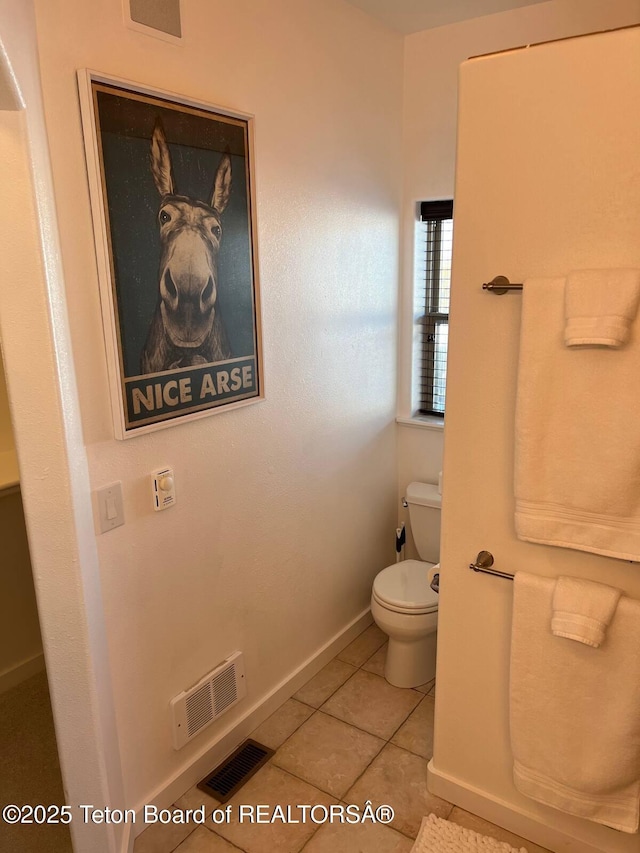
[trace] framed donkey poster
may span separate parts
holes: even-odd
[[[100,282],[101,300],[116,437],[126,437],[264,399],[256,239],[252,117],[82,70],[78,75]]]

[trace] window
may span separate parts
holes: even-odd
[[[415,322],[418,328],[416,369],[417,373],[418,413],[443,417],[445,408],[446,374],[453,224],[453,201],[420,202],[416,252],[416,273]]]

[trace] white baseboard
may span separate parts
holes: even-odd
[[[0,694],[2,694],[45,669],[44,657],[43,653],[40,653],[0,673]]]
[[[486,792],[468,785],[456,778],[440,772],[430,760],[427,769],[427,782],[429,791],[439,797],[457,806],[543,847],[568,853],[611,853],[605,842],[600,846],[596,846],[547,824],[543,820],[532,813],[528,813],[512,804],[491,796]],[[602,826],[597,829],[607,831]]]
[[[136,809],[136,823],[130,826],[131,835],[126,840],[122,850],[132,853],[134,840],[145,828],[142,818],[144,804],[152,804],[160,808],[167,808],[202,778],[228,755],[254,730],[366,628],[373,622],[369,607],[277,685],[265,696],[248,709],[242,717],[225,730],[217,734],[215,741],[209,743],[202,752],[150,794],[148,799]]]

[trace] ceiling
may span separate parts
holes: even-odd
[[[408,34],[465,20],[484,16],[508,10],[540,3],[547,0],[347,0],[352,4],[376,18],[389,27],[404,34]]]

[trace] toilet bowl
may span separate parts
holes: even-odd
[[[430,569],[437,571],[437,564],[415,560],[407,560],[392,565],[382,570],[374,580],[371,602],[371,610],[375,623],[390,637],[385,666],[385,678],[391,684],[398,687],[417,687],[435,678],[438,599],[438,594],[430,588]]]
[[[435,678],[436,642],[438,603],[438,593],[431,588],[430,583],[439,566],[441,496],[436,485],[414,482],[407,485],[406,498],[414,542],[422,560],[407,560],[396,563],[380,571],[374,580],[371,601],[371,612],[376,623],[389,637],[389,642],[384,676],[390,684],[400,687],[417,687]]]

